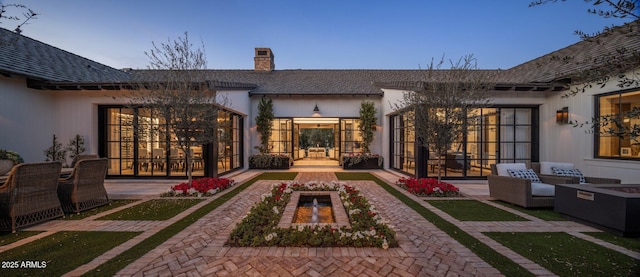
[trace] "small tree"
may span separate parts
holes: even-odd
[[[450,61],[452,67],[448,70],[440,70],[444,62],[444,58],[437,63],[432,59],[429,67],[425,71],[425,79],[415,91],[406,92],[396,109],[404,112],[414,123],[417,145],[424,147],[438,154],[438,164],[440,164],[441,158],[456,140],[462,137],[466,131],[467,113],[473,109],[485,106],[490,102],[487,91],[492,88],[490,71],[478,71],[476,59],[471,55],[467,55],[455,62]],[[438,180],[440,183],[442,171],[439,166],[438,175]]]
[[[363,101],[360,106],[359,117],[360,123],[358,127],[362,138],[362,145],[364,154],[371,154],[370,146],[374,138],[374,132],[376,129],[377,120],[376,115],[376,109],[374,103],[372,102]]]
[[[271,135],[272,131],[272,123],[274,118],[273,105],[272,100],[263,96],[258,104],[258,114],[255,119],[257,127],[257,131],[260,135],[260,146],[258,146],[259,152],[262,154],[269,153],[269,139]]]
[[[78,134],[74,137],[74,138],[70,140],[68,145],[67,145],[66,149],[69,153],[69,157],[73,160],[78,156],[83,153],[84,153],[85,149],[85,144],[84,137]]]
[[[216,145],[218,138],[216,131],[218,127],[217,116],[220,106],[226,104],[225,99],[218,96],[214,90],[209,89],[206,73],[207,62],[203,43],[202,48],[194,48],[185,32],[184,37],[158,44],[153,43],[153,47],[150,51],[145,53],[150,60],[149,69],[154,70],[149,72],[143,72],[141,76],[137,76],[136,80],[133,85],[138,90],[134,90],[130,106],[147,108],[157,114],[165,120],[170,134],[175,140],[178,147],[184,154],[185,160],[185,170],[187,174],[189,186],[192,186],[192,147],[210,143]],[[213,171],[214,177],[218,171]],[[168,144],[165,151],[169,151]]]
[[[65,164],[66,160],[67,150],[63,147],[62,143],[59,142],[57,136],[54,134],[52,138],[52,145],[44,151],[45,157],[45,161],[59,161]]]

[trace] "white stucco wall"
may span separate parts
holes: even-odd
[[[550,96],[547,100],[547,108],[541,111],[541,129],[545,131],[545,135],[541,135],[541,148],[541,161],[573,162],[586,176],[597,176],[623,179],[622,183],[640,183],[640,162],[636,161],[605,159],[594,159],[594,136],[587,127],[574,127],[570,125],[560,125],[555,123],[555,111],[564,107],[569,107],[569,119],[580,122],[585,122],[591,119],[594,114],[595,100],[594,95],[623,90],[617,86],[619,80],[615,79],[608,82],[604,87],[594,86],[583,93],[568,97],[563,97],[560,93]]]
[[[19,77],[12,78],[0,76],[0,148],[14,151],[20,154],[26,162],[43,162],[45,158],[43,151],[51,145],[52,136],[55,132],[55,127],[56,123],[59,119],[55,111],[55,107],[51,104],[54,98],[43,91],[30,89],[26,88],[26,82],[25,78]]]

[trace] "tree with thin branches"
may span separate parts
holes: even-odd
[[[628,49],[622,45],[606,51],[595,57],[586,57],[580,60],[574,56],[552,56],[550,62],[573,63],[574,67],[581,69],[571,74],[572,89],[562,97],[571,97],[595,87],[604,87],[612,80],[618,79],[617,86],[622,89],[640,88],[640,51],[636,49]],[[611,35],[621,35],[637,41],[640,40],[640,0],[583,0],[594,5],[586,11],[589,13],[605,18],[618,19],[628,19],[632,21],[621,26],[604,26],[603,30],[591,34],[578,30],[574,32],[586,42],[592,43],[594,48],[606,49],[605,45]],[[608,114],[599,116],[583,122],[571,121],[574,127],[588,127],[590,132],[594,132],[632,140],[636,143],[640,143],[640,124],[628,124],[623,121],[627,119],[640,119],[640,108],[634,108],[620,114]],[[555,3],[559,0],[539,0],[529,3],[530,7],[551,3]]]
[[[417,145],[437,154],[438,164],[442,164],[441,159],[456,141],[460,140],[466,132],[468,113],[475,109],[488,105],[491,100],[488,95],[488,91],[492,88],[490,71],[478,71],[477,60],[471,55],[467,55],[455,62],[449,61],[451,69],[443,70],[442,68],[445,62],[444,57],[438,62],[432,60],[428,68],[424,71],[425,77],[416,90],[405,92],[401,101],[396,107],[397,110],[403,112],[414,124]],[[438,166],[438,181],[441,181],[442,169]]]
[[[2,23],[1,19],[5,19],[14,21],[18,21],[20,22],[14,30],[16,33],[20,34],[22,31],[22,27],[26,24],[32,19],[35,19],[38,14],[23,4],[11,3],[6,4],[0,1],[0,23]],[[8,13],[11,10],[17,10],[22,11],[22,16],[17,15]]]
[[[184,36],[174,40],[169,39],[164,43],[157,44],[153,42],[153,48],[145,53],[150,60],[149,71],[143,71],[135,78],[133,94],[131,101],[131,106],[149,109],[165,120],[166,127],[168,132],[184,155],[185,161],[184,167],[187,174],[189,186],[192,184],[192,164],[193,158],[192,147],[208,144],[213,144],[216,148],[218,140],[218,113],[227,102],[225,98],[218,95],[215,90],[209,88],[206,74],[207,62],[203,43],[201,48],[195,48],[189,40],[188,33],[184,32]],[[167,144],[165,152],[171,151]],[[214,178],[217,173],[214,166]]]

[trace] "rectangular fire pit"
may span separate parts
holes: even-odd
[[[627,237],[635,237],[640,236],[640,185],[616,184],[560,184],[555,186],[555,193],[554,210],[580,222],[615,234]]]

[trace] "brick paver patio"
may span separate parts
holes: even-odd
[[[171,276],[343,276],[501,276],[500,272],[490,266],[465,247],[450,237],[375,183],[368,181],[348,181],[359,189],[396,231],[400,247],[387,249],[343,247],[325,248],[295,247],[226,247],[224,243],[234,227],[275,181],[259,181],[119,272],[118,276],[146,276],[150,275]],[[519,264],[539,276],[555,276],[551,272],[483,235],[482,232],[539,232],[543,231],[565,232],[640,259],[640,254],[596,239],[581,233],[598,230],[570,221],[545,221],[488,201],[486,184],[457,184],[467,196],[526,218],[531,221],[511,222],[481,222],[459,221],[417,197],[402,191],[406,195]],[[59,231],[139,231],[143,233],[67,274],[67,276],[77,276],[87,272],[225,193],[223,192],[196,205],[169,220],[163,221],[99,221],[95,218],[138,204],[140,201],[110,210],[104,213],[81,220],[56,220],[37,225],[27,230],[42,230],[47,232],[1,247],[0,252],[16,247]],[[148,200],[155,198],[173,182],[162,188],[146,185],[139,182],[133,182],[125,187],[121,184],[107,184],[108,192],[118,198],[144,198]],[[338,180],[332,172],[300,172],[296,178],[300,182]],[[388,171],[372,171],[377,177],[392,184],[399,177]],[[249,180],[259,172],[247,171],[233,177],[239,182]]]

